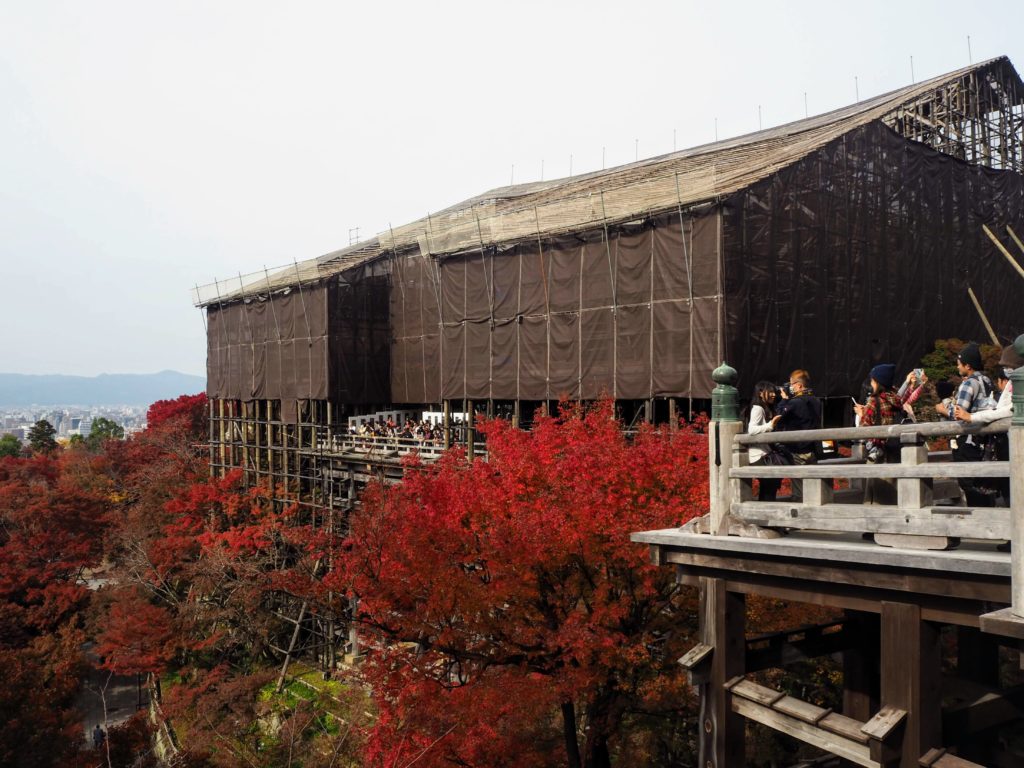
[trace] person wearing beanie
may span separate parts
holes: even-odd
[[[1003,418],[1012,417],[1012,381],[1009,375],[1017,368],[1024,367],[1024,357],[1017,353],[1012,344],[1003,348],[998,366],[992,378],[995,388],[999,393],[999,398],[994,408],[980,410],[972,413],[962,408],[958,405],[954,407],[954,415],[959,420],[971,423],[988,424]]]
[[[855,404],[860,426],[892,425],[901,423],[904,417],[903,402],[893,387],[896,369],[894,363],[878,364],[870,370],[871,392],[864,405]],[[898,449],[886,451],[886,440],[874,439],[868,442],[868,459],[874,462],[899,461]]]
[[[954,408],[956,419],[974,424],[988,424],[998,420],[1012,416],[1012,397],[1013,387],[1010,375],[1017,368],[1024,366],[1024,359],[1016,351],[1012,345],[1007,345],[1003,350],[996,370],[992,378],[996,389],[1000,394],[995,408],[980,410],[970,414],[959,407]],[[994,478],[980,483],[976,480],[976,485],[989,488],[995,492],[997,498],[994,503],[998,506],[1010,506],[1010,485],[1009,478]],[[1009,461],[1009,441],[1006,433],[990,436],[995,460]]]
[[[992,398],[993,388],[992,382],[982,371],[982,362],[980,350],[976,343],[970,342],[959,351],[957,358],[957,368],[962,380],[949,406],[943,403],[936,405],[936,410],[941,416],[952,419],[958,418],[957,411],[967,415],[991,408],[996,404]],[[981,460],[980,449],[976,458],[962,458],[961,461],[970,461]],[[969,436],[964,444],[974,445],[972,438]]]
[[[979,345],[974,342],[970,342],[962,348],[958,354],[957,360],[958,364],[962,363],[974,370],[979,371],[983,369],[983,363]]]

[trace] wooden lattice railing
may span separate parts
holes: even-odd
[[[880,543],[897,543],[884,537],[896,535],[913,537],[899,540],[900,545],[942,549],[961,538],[1010,540],[1011,513],[1008,507],[974,507],[963,504],[958,481],[967,478],[1010,478],[1011,467],[1024,464],[1024,457],[1013,456],[1007,461],[950,462],[948,452],[929,453],[927,442],[936,438],[972,434],[979,438],[1008,432],[1010,418],[980,428],[956,422],[931,423],[767,433],[758,435],[735,434],[731,448],[727,510],[732,521],[773,529],[796,529],[877,534]],[[817,464],[749,466],[748,447],[826,441],[860,441],[871,439],[898,439],[900,447],[900,463],[869,464],[855,458],[826,461]],[[802,482],[802,498],[764,502],[752,500],[754,479],[788,478]],[[889,482],[893,504],[865,503],[863,491],[869,482]]]

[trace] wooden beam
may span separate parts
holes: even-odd
[[[733,712],[760,723],[780,732],[829,752],[866,768],[881,768],[881,764],[871,759],[869,746],[831,732],[786,713],[775,707],[763,705],[738,696],[731,696],[731,707]],[[741,766],[741,762],[728,764],[732,766]]]
[[[866,589],[889,590],[941,597],[1007,603],[1010,589],[1003,578],[998,581],[961,574],[953,581],[947,573],[925,574],[876,565],[855,567],[850,564],[809,563],[787,558],[767,559],[747,558],[733,553],[711,554],[669,550],[662,555],[665,563],[711,569],[728,576],[730,580],[740,582],[762,576],[776,577],[788,585],[808,592],[833,593],[844,586],[856,587],[864,598],[872,600]]]
[[[878,614],[852,610],[845,613],[844,633],[855,642],[843,651],[843,713],[857,720],[868,720],[879,708],[879,654],[880,642]]]
[[[745,740],[743,719],[729,708],[726,683],[743,672],[744,655],[745,599],[743,595],[728,591],[722,579],[700,579],[700,642],[713,648],[709,681],[700,687],[699,765],[703,768],[728,768],[745,765]]]
[[[747,645],[745,668],[747,672],[770,668],[776,668],[797,662],[817,658],[846,650],[856,643],[856,638],[842,627],[837,631],[822,633],[823,628],[837,626],[833,624],[809,628],[801,632],[789,632],[779,633],[773,638],[757,641],[748,640]]]
[[[982,228],[984,232],[995,245],[997,248],[1022,277],[1024,277],[1024,268],[1014,258],[1001,242],[992,232],[987,225],[983,225]]]
[[[968,746],[977,746],[977,733],[1024,718],[1024,684],[1004,691],[992,690],[948,709],[943,713],[942,726],[946,743]],[[992,757],[972,754],[966,756],[976,759],[988,760]]]
[[[914,466],[905,466],[900,464],[852,465],[835,466],[829,465],[778,465],[735,467],[728,472],[731,478],[772,478],[829,479],[836,477],[867,479],[874,478],[959,478],[970,477],[1001,478],[1010,476],[1009,461],[979,461],[975,462],[931,463]]]
[[[849,504],[829,504],[819,505],[753,501],[732,504],[732,516],[742,522],[763,527],[842,532],[899,533],[927,536],[948,536],[994,540],[1008,540],[1011,534],[1011,517],[1009,508],[986,508],[935,506],[920,508],[910,507]]]
[[[907,711],[907,715],[899,761],[894,764],[902,768],[916,768],[920,757],[930,748],[942,746],[941,691],[941,659],[938,628],[922,619],[920,606],[904,603],[883,602],[881,608],[881,705]]]

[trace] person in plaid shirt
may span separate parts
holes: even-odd
[[[983,363],[978,345],[972,342],[965,346],[957,356],[957,368],[962,380],[950,405],[942,403],[936,405],[936,410],[941,416],[951,419],[955,418],[957,410],[968,414],[994,407],[992,399],[993,386],[991,380],[981,371]],[[980,449],[974,458],[961,458],[960,461],[974,461],[980,459]],[[974,446],[972,436],[968,436],[961,444]]]
[[[994,407],[992,397],[993,386],[991,380],[981,372],[983,364],[978,344],[971,342],[961,350],[957,358],[957,368],[962,380],[949,406],[942,403],[936,406],[937,413],[953,420],[957,414],[971,414]],[[959,435],[952,456],[954,462],[974,462],[984,459],[984,443],[974,435]],[[995,501],[987,491],[984,482],[978,482],[971,478],[959,478],[967,505],[978,507],[992,507]]]
[[[901,423],[906,414],[903,408],[903,401],[898,393],[893,390],[895,371],[895,364],[880,364],[870,370],[871,392],[864,405],[855,404],[860,426],[888,425]],[[869,458],[879,462],[885,454],[886,441],[881,439],[869,440],[868,452]],[[898,455],[884,457],[890,461],[898,461]]]

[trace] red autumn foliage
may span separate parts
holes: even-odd
[[[204,436],[207,416],[207,408],[208,400],[205,392],[194,395],[182,395],[172,400],[162,400],[154,402],[147,410],[147,429],[166,428],[167,422],[175,422],[175,427],[186,431],[198,437]]]
[[[581,760],[588,766],[608,765],[612,744],[625,718],[633,713],[675,710],[687,697],[670,648],[679,641],[681,617],[693,615],[669,570],[648,564],[645,551],[629,541],[630,532],[678,526],[707,509],[707,439],[692,427],[673,432],[644,429],[630,442],[613,416],[610,402],[586,411],[566,410],[559,419],[541,418],[528,433],[497,420],[486,425],[489,461],[469,463],[452,454],[431,468],[413,467],[400,486],[369,488],[353,517],[344,566],[331,578],[348,579],[359,600],[359,621],[376,632],[387,651],[376,654],[368,667],[381,715],[369,746],[375,763],[388,764],[416,759],[423,765],[526,765],[538,763],[523,747],[522,733],[543,733],[533,744],[552,744],[553,715],[561,711],[564,722],[561,762],[577,750],[576,731],[586,731]],[[507,728],[495,729],[492,716],[503,707]],[[515,687],[517,701],[509,703],[507,692]]]
[[[135,589],[120,590],[112,602],[97,641],[96,652],[102,661],[101,667],[121,675],[141,674],[161,672],[173,654],[174,644],[174,629],[171,616],[166,609],[152,603],[143,595]]]

